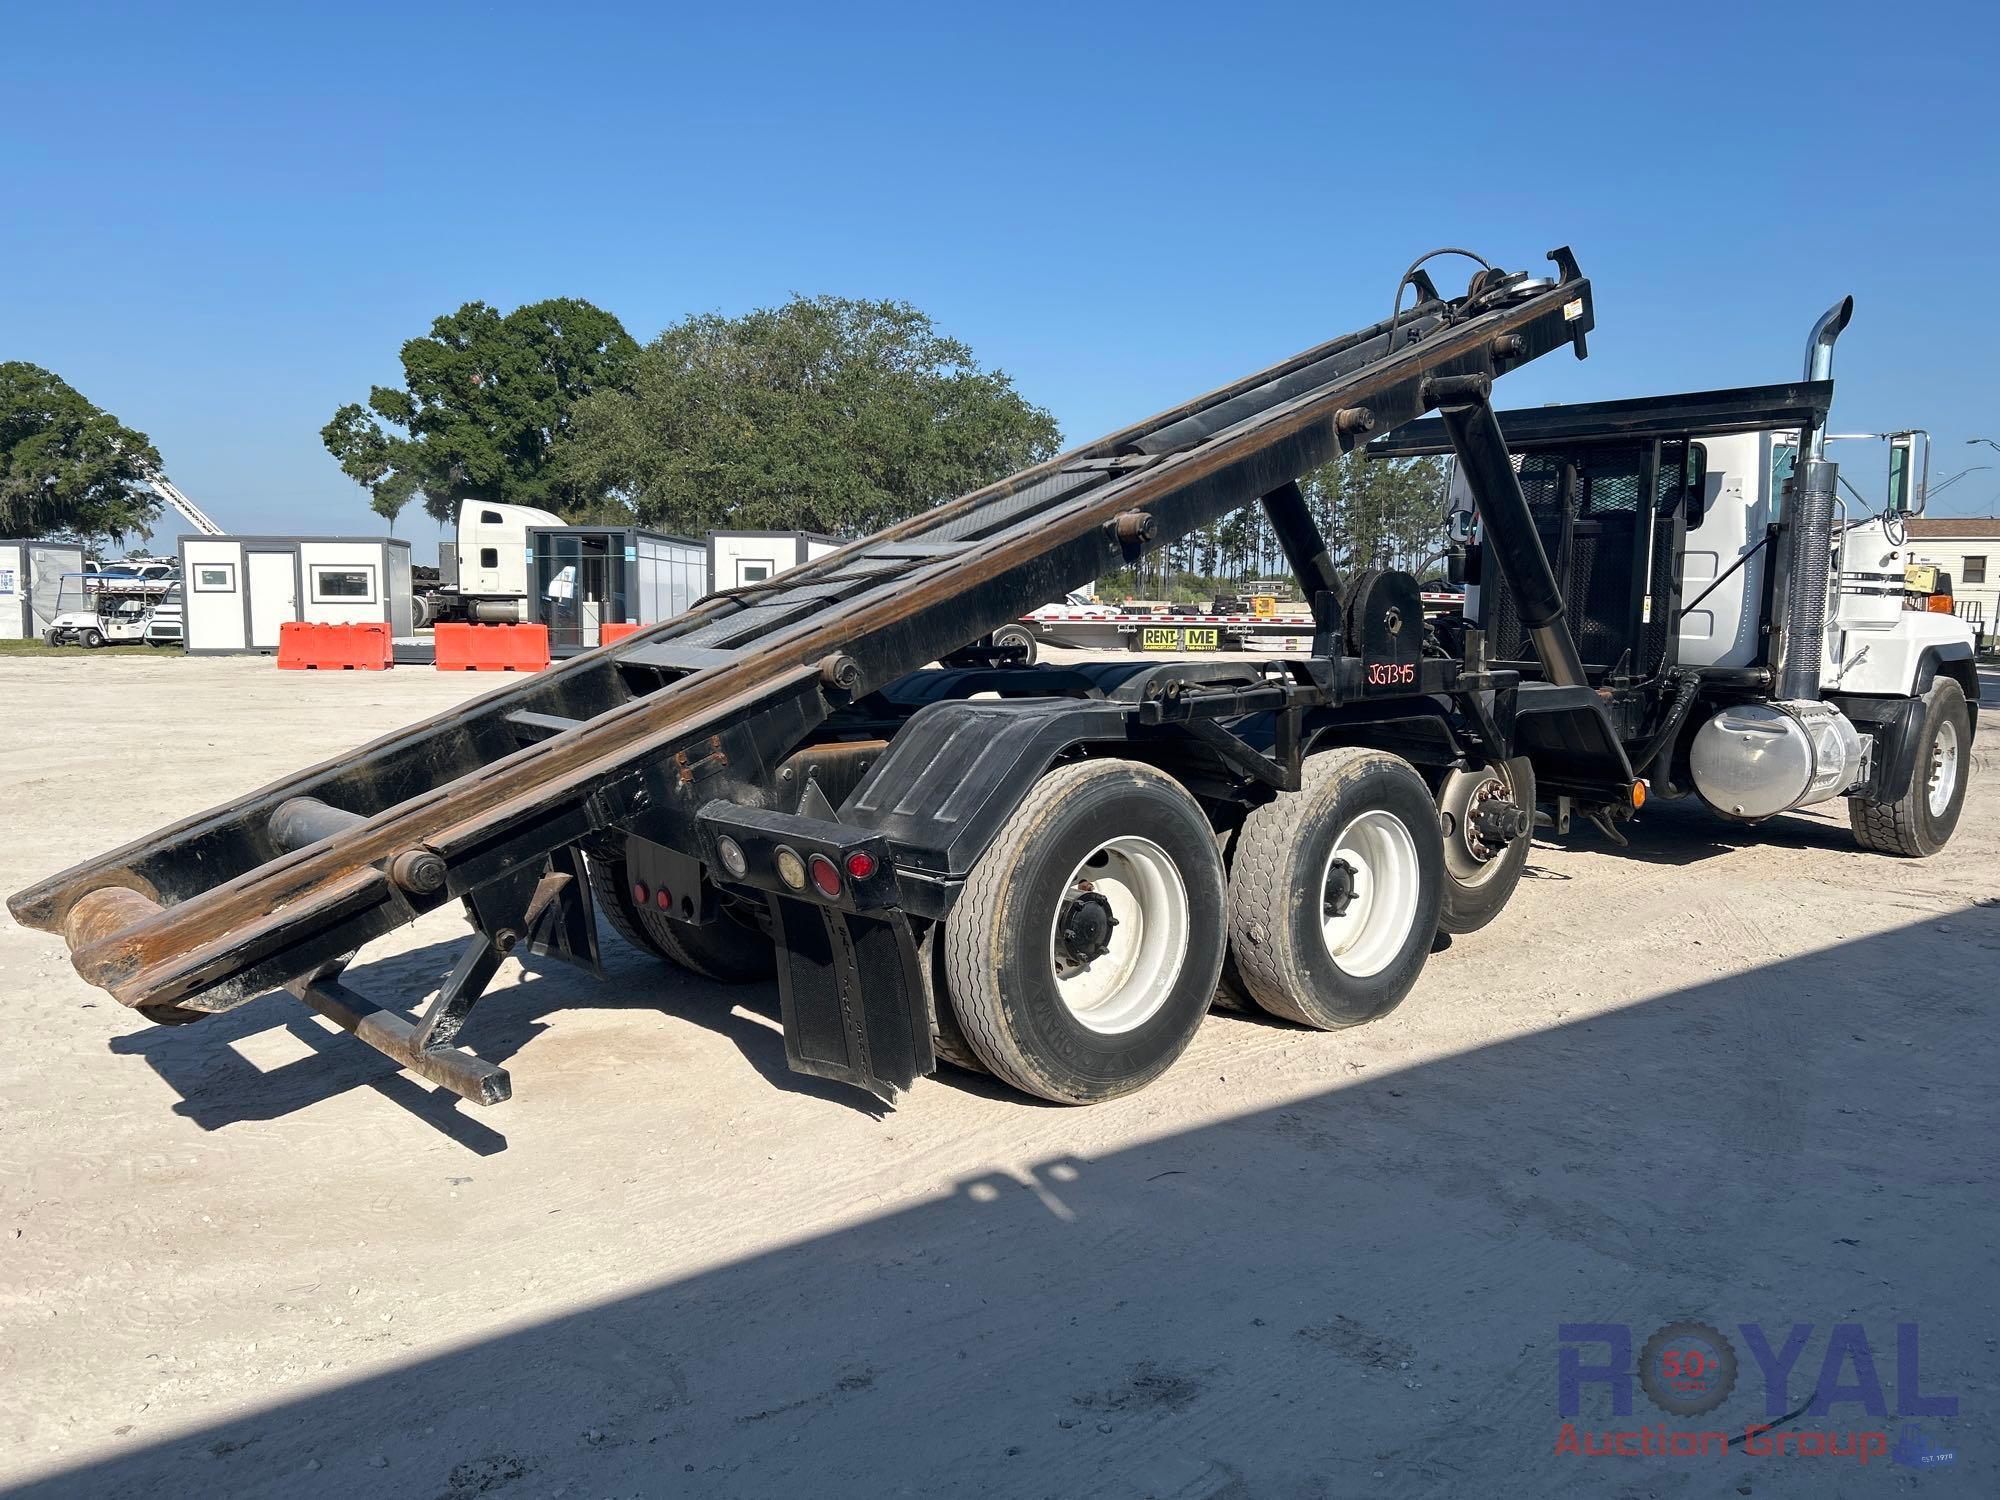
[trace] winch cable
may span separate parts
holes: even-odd
[[[1400,312],[1400,302],[1402,291],[1411,284],[1418,271],[1430,260],[1447,255],[1457,255],[1474,261],[1489,273],[1494,269],[1491,263],[1474,252],[1457,247],[1440,247],[1424,254],[1411,263],[1397,284],[1392,300],[1392,312],[1388,325],[1385,347],[1392,354],[1395,348],[1394,339]]]

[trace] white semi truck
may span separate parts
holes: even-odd
[[[440,546],[440,586],[416,596],[416,623],[421,628],[442,620],[484,623],[514,623],[534,620],[536,613],[529,585],[529,528],[566,525],[562,517],[539,508],[467,499],[460,506],[456,542]]]

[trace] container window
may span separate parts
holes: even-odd
[[[235,564],[206,565],[201,563],[194,568],[194,592],[233,592],[235,587]]]
[[[1961,581],[1966,584],[1984,584],[1987,580],[1987,557],[1983,555],[1968,555],[1963,560]]]
[[[365,565],[315,565],[310,571],[313,602],[375,603],[375,568]]]

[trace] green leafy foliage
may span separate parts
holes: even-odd
[[[803,297],[737,318],[697,315],[668,328],[633,359],[625,389],[600,391],[580,404],[562,466],[578,491],[618,495],[642,524],[696,536],[712,528],[794,528],[861,535],[1053,455],[1059,434],[1052,416],[1022,398],[1004,373],[980,369],[966,344],[939,333],[928,316],[905,303]]]
[[[161,512],[162,499],[148,486],[146,476],[160,467],[160,456],[144,433],[126,427],[51,372],[26,362],[0,362],[0,536],[33,537],[62,534],[89,540],[117,539],[148,529]]]
[[[372,388],[367,405],[344,404],[322,430],[322,441],[347,475],[368,490],[371,508],[391,522],[411,499],[421,496],[426,511],[441,522],[454,519],[459,502],[469,499],[537,506],[578,520],[606,498],[560,463],[572,441],[575,407],[592,393],[621,385],[637,346],[614,316],[580,299],[558,298],[523,306],[504,316],[483,302],[471,302],[434,322],[428,335],[406,342],[401,351],[404,385]]]

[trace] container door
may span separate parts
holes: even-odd
[[[30,589],[26,564],[25,549],[12,546],[0,546],[0,639],[19,639],[34,623],[26,619]]]
[[[81,554],[74,549],[32,545],[27,546],[27,583],[30,618],[28,628],[33,635],[42,635],[60,610],[61,581],[64,573],[81,568]]]
[[[291,551],[250,551],[247,555],[248,589],[250,620],[250,646],[259,649],[277,649],[281,623],[299,619],[295,555]]]

